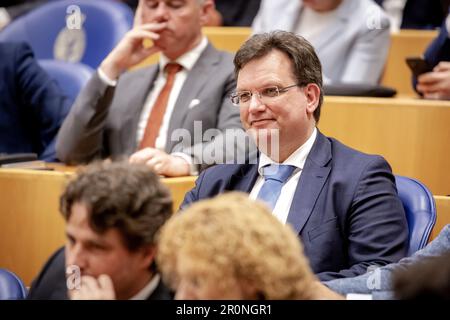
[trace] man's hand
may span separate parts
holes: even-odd
[[[101,70],[112,80],[116,80],[120,75],[123,72],[132,66],[139,63],[149,56],[163,50],[153,43],[160,38],[159,32],[163,31],[163,29],[167,27],[167,22],[157,23],[158,22],[152,23],[144,24],[143,9],[144,1],[139,1],[135,14],[133,29],[129,31],[119,43],[103,61],[100,66]],[[148,44],[144,40],[148,40]]]
[[[186,176],[190,175],[190,165],[187,161],[180,157],[169,155],[163,151],[157,149],[151,148],[144,148],[130,156],[129,163],[135,163],[144,164],[148,166],[154,170],[158,174],[171,177]]]
[[[113,283],[111,279],[108,275],[103,274],[98,277],[98,279],[90,276],[81,276],[81,285],[80,289],[69,290],[69,296],[71,300],[113,300],[116,298]]]
[[[424,98],[428,99],[445,100],[450,100],[450,62],[442,61],[434,68],[432,72],[426,73],[418,77],[418,83],[416,88],[419,92],[423,94]]]
[[[119,43],[103,61],[100,66],[101,69],[110,79],[115,80],[119,77],[121,73],[125,71],[132,66],[142,61],[149,56],[162,50],[153,43],[160,38],[159,32],[166,28],[167,23],[150,23],[135,27],[127,33]],[[144,40],[149,39],[152,43],[148,46],[144,46]]]

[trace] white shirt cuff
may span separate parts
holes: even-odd
[[[100,67],[97,70],[99,77],[104,83],[110,86],[115,87],[117,84],[117,80],[113,80],[108,77],[103,71]]]
[[[5,27],[10,23],[11,19],[7,11],[4,7],[0,7],[0,30],[1,30]]]
[[[350,293],[346,295],[346,299],[349,300],[373,300],[372,295],[370,294],[362,294]]]
[[[193,161],[192,157],[184,153],[180,152],[176,152],[171,154],[172,156],[176,156],[181,158],[183,159],[189,164],[190,168],[190,175],[193,176],[198,175],[198,166],[193,163]]]

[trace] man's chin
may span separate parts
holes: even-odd
[[[253,140],[261,152],[268,154],[276,153],[279,148],[279,130],[271,128],[258,129],[254,128],[250,128],[247,132]]]
[[[154,45],[161,49],[163,52],[169,48],[170,48],[170,41],[167,40],[169,39],[161,38],[159,39],[154,41]]]

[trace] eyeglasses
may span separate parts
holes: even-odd
[[[286,87],[280,88],[277,86],[272,86],[264,88],[259,91],[255,91],[261,101],[265,102],[270,101],[270,99],[278,97],[281,94],[287,92],[291,88],[298,86],[298,84],[294,84]],[[232,103],[236,106],[246,106],[250,103],[253,93],[253,92],[248,90],[232,93],[230,97]]]

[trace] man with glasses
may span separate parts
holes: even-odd
[[[183,176],[196,173],[200,165],[206,165],[203,155],[205,150],[214,149],[213,143],[202,138],[207,129],[218,130],[217,137],[228,129],[241,130],[238,110],[233,107],[228,97],[235,86],[232,70],[232,55],[216,50],[202,34],[201,29],[214,5],[213,0],[140,0],[136,13],[136,24],[103,61],[98,70],[78,97],[58,135],[57,152],[60,161],[71,164],[86,163],[98,158],[129,156],[131,162],[145,164],[163,176]],[[129,72],[130,67],[161,51],[159,64]]]
[[[317,129],[323,97],[321,64],[311,44],[301,37],[289,32],[278,31],[252,36],[239,50],[234,59],[237,90],[231,97],[232,101],[239,109],[242,124],[254,139],[260,152],[258,164],[218,165],[204,171],[197,180],[196,187],[186,195],[182,208],[193,202],[231,190],[248,192],[251,198],[265,201],[282,223],[289,223],[302,240],[313,271],[323,280],[355,276],[365,273],[368,267],[374,265],[384,265],[395,262],[405,255],[408,235],[408,228],[403,207],[396,190],[395,181],[389,165],[382,157],[361,153],[325,136]]]

